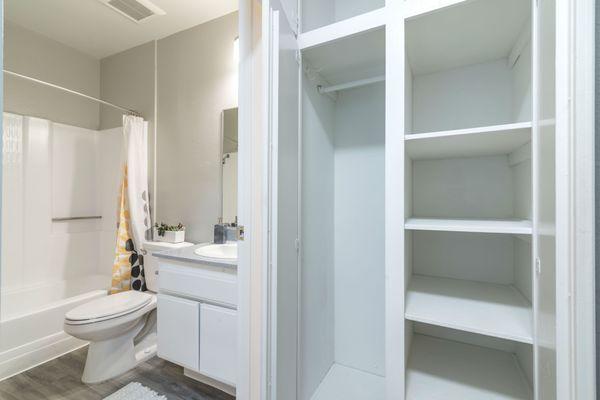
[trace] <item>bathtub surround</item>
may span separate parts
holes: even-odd
[[[110,281],[110,267],[113,257],[116,220],[115,209],[122,135],[122,129],[102,132],[54,123],[47,120],[4,113],[4,124],[11,127],[2,134],[12,136],[10,156],[4,159],[2,198],[2,293],[0,315],[2,338],[0,342],[0,379],[16,373],[78,347],[83,343],[67,336],[62,330],[62,317],[66,311],[85,301],[105,295]],[[66,221],[51,221],[56,218],[97,215],[102,219]]]

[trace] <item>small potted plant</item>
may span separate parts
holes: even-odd
[[[185,227],[180,223],[177,225],[168,225],[164,223],[159,224],[157,222],[154,227],[154,236],[155,240],[163,242],[175,243],[179,243],[184,242],[185,238]]]

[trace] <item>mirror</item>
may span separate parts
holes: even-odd
[[[238,148],[238,108],[224,109],[222,115],[222,150],[221,154],[222,166],[222,219],[224,223],[237,223],[237,170]]]

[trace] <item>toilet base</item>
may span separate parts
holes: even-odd
[[[136,344],[134,344],[136,337],[145,326],[145,319],[142,319],[136,327],[122,336],[102,341],[94,342],[90,342],[85,366],[82,378],[82,382],[91,384],[98,383],[114,378],[134,368],[139,364],[153,357],[156,353],[156,330],[155,328],[149,332]]]

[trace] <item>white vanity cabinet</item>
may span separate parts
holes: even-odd
[[[223,267],[212,265],[164,259],[159,262],[159,288],[157,312],[158,352],[159,357],[184,367],[186,375],[223,390],[233,393],[236,379],[237,347],[237,277],[236,268],[231,266]]]

